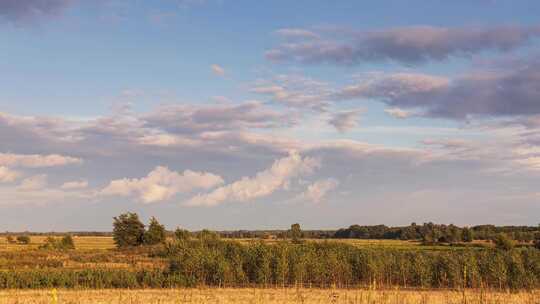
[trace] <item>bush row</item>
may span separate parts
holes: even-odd
[[[275,244],[257,243],[243,244],[215,239],[201,240],[183,240],[160,247],[152,254],[169,260],[169,266],[163,269],[44,269],[0,271],[0,289],[13,288],[157,288],[207,286],[233,287],[254,286],[262,287],[298,285],[320,287],[355,287],[362,286],[391,287],[395,286],[419,288],[463,288],[540,289],[540,251],[532,248],[520,248],[506,251],[495,249],[469,249],[440,251],[391,249],[385,248],[360,248],[345,244],[330,242],[315,243],[311,242],[296,244],[283,242]]]

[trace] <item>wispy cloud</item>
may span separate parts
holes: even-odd
[[[274,62],[293,61],[309,64],[336,64],[343,65],[378,62],[393,61],[408,64],[417,64],[429,61],[441,61],[453,56],[468,56],[472,54],[488,50],[507,51],[523,46],[533,38],[540,36],[540,26],[504,26],[480,28],[476,27],[460,28],[435,27],[431,26],[417,26],[385,29],[374,31],[358,31],[350,29],[337,31],[330,31],[330,33],[296,29],[292,31],[287,29],[281,30],[288,38],[292,33],[296,37],[305,39],[298,41],[288,41],[267,52],[266,57]],[[312,39],[317,36],[324,37],[319,39]]]
[[[44,18],[59,15],[68,7],[76,1],[74,0],[2,0],[0,3],[0,18],[17,24],[32,23]]]
[[[212,64],[214,65],[211,65],[211,69],[213,74],[217,76],[221,76],[221,77],[225,76],[226,72],[224,68],[221,66],[216,64]]]

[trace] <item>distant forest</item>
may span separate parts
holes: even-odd
[[[509,226],[479,225],[468,227],[459,227],[455,225],[434,224],[430,222],[420,225],[413,223],[408,226],[392,227],[384,225],[353,225],[349,227],[336,230],[302,230],[302,238],[321,239],[376,239],[399,240],[420,240],[426,243],[446,243],[469,242],[476,240],[493,240],[502,233],[511,239],[520,242],[530,242],[535,240],[540,233],[540,225],[536,226]],[[289,230],[237,230],[235,231],[215,231],[223,238],[270,238],[283,239],[288,238]],[[76,232],[76,231],[69,234],[81,236],[112,236],[112,232],[96,232],[86,231]],[[7,232],[1,235],[14,234],[37,235],[63,235],[66,233],[45,232],[47,233],[31,233],[27,232],[19,233],[11,233]],[[166,233],[171,236],[174,232],[170,231]],[[196,235],[201,231],[194,231],[193,234]]]

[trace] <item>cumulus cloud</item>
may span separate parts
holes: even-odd
[[[271,167],[263,171],[257,173],[255,177],[245,177],[235,182],[216,189],[210,193],[206,194],[199,194],[188,201],[186,205],[193,206],[214,206],[229,201],[246,202],[255,199],[267,196],[278,190],[287,188],[291,180],[297,177],[313,173],[314,170],[320,167],[320,163],[317,159],[309,157],[303,157],[295,151],[288,156],[275,161]]]
[[[339,185],[339,181],[335,179],[329,178],[331,179],[320,180],[308,186],[305,192],[301,193],[297,199],[303,200],[307,200],[312,202],[317,203],[321,202],[326,196],[330,192],[336,189]]]
[[[63,190],[73,190],[84,189],[88,187],[88,181],[86,180],[80,180],[78,181],[71,181],[63,183],[61,187],[59,187]]]
[[[484,28],[454,28],[423,26],[394,28],[375,31],[365,31],[343,30],[326,34],[324,32],[313,34],[323,36],[320,40],[309,37],[300,41],[287,41],[266,53],[266,57],[273,61],[293,61],[311,64],[317,64],[326,63],[344,65],[375,62],[393,61],[408,64],[416,64],[431,61],[439,61],[447,59],[452,56],[468,56],[475,53],[489,50],[508,51],[524,45],[532,39],[540,35],[540,26],[503,26]]]
[[[225,76],[226,72],[224,68],[219,65],[215,64],[214,64],[210,66],[213,74],[217,76]]]
[[[30,22],[46,17],[57,15],[59,14],[71,4],[73,3],[73,0],[2,0],[0,3],[0,17],[10,22],[20,23],[23,22]]]
[[[0,166],[8,166],[15,167],[13,166],[34,168],[45,167],[63,166],[73,164],[78,164],[82,163],[82,160],[78,158],[60,155],[56,154],[46,155],[26,155],[6,153],[0,153]]]
[[[110,184],[101,191],[102,195],[125,196],[135,196],[145,203],[153,203],[167,200],[180,193],[186,193],[196,189],[210,189],[223,183],[223,179],[220,176],[205,172],[198,172],[187,170],[182,173],[175,172],[170,170],[166,167],[158,166],[145,177],[140,179],[129,179],[127,178],[111,181]]]
[[[358,117],[364,110],[360,109],[351,110],[341,111],[333,114],[331,118],[328,121],[328,123],[336,128],[339,132],[344,133],[351,130],[358,126],[358,122],[359,118]]]
[[[1,183],[12,182],[16,180],[20,175],[20,173],[12,170],[7,167],[3,166],[0,166],[0,181]]]

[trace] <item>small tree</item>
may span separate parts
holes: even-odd
[[[17,237],[17,242],[20,244],[30,244],[31,240],[29,236],[25,235],[22,235]]]
[[[534,245],[535,247],[536,248],[540,250],[540,232],[538,232],[537,234],[536,232],[535,239]]]
[[[462,229],[462,238],[463,242],[472,242],[474,238],[472,230],[466,227]]]
[[[60,245],[62,249],[75,249],[75,245],[73,239],[71,235],[65,235],[60,241]]]
[[[144,236],[145,232],[144,225],[139,219],[138,215],[135,213],[126,213],[114,218],[113,227],[113,238],[115,243],[119,248],[126,247],[138,246],[142,244],[144,240]]]
[[[179,228],[177,228],[174,233],[175,235],[176,240],[180,241],[189,240],[191,233],[187,230]]]
[[[514,243],[506,234],[502,233],[500,233],[495,237],[494,241],[496,248],[503,250],[509,250],[513,249],[514,245]]]
[[[166,234],[165,227],[159,223],[155,217],[152,217],[149,224],[148,229],[144,234],[144,244],[147,245],[155,245],[161,243],[165,243],[166,239]]]
[[[302,233],[301,229],[300,224],[296,223],[292,225],[291,224],[291,228],[289,232],[291,238],[294,243],[296,243],[300,242],[302,237]]]

